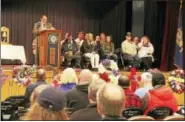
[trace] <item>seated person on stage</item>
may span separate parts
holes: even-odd
[[[46,77],[45,74],[45,70],[43,69],[39,69],[37,72],[37,79],[36,83],[30,85],[26,88],[25,95],[25,99],[27,102],[27,107],[29,107],[30,101],[30,99],[31,95],[35,88],[43,84],[44,84],[48,83],[45,81]]]
[[[75,40],[76,44],[77,43],[78,48],[78,52],[80,52],[80,49],[84,40],[83,41],[84,36],[83,32],[79,32],[78,34],[78,38],[76,39]]]
[[[86,57],[90,58],[91,64],[92,69],[97,69],[99,64],[99,55],[97,51],[97,45],[94,40],[93,35],[94,34],[90,33],[89,32],[87,41],[84,41],[81,48],[82,54]]]
[[[126,96],[125,108],[133,108],[131,107],[141,108],[141,99],[136,95],[131,92],[130,87],[130,81],[128,77],[126,76],[120,76],[118,80],[118,84],[121,88],[122,87],[123,90]]]
[[[98,113],[101,115],[102,119],[100,120],[109,121],[114,121],[119,120],[119,121],[123,120],[123,121],[127,120],[122,116],[122,111],[124,110],[125,106],[125,99],[126,101],[125,95],[121,87],[117,85],[111,83],[107,83],[107,84],[100,88],[97,93],[97,107]]]
[[[100,76],[96,76],[97,78],[97,79],[92,80],[90,84],[89,83],[88,92],[88,97],[90,104],[88,104],[86,108],[78,110],[79,111],[76,111],[70,116],[71,120],[76,120],[81,121],[79,120],[97,121],[101,119],[101,117],[98,113],[97,111],[97,107],[96,96],[98,89],[104,85],[105,85],[105,81],[102,80],[98,78],[98,77]]]
[[[138,96],[142,99],[146,93],[148,93],[149,90],[153,89],[152,82],[152,74],[148,72],[146,72],[142,74],[141,77],[141,81],[143,82],[144,86],[143,88],[140,88],[135,91],[135,94]]]
[[[66,31],[64,38],[61,42],[61,47],[62,45],[65,41],[65,39],[66,41],[69,35],[68,31],[67,33]]]
[[[41,17],[41,21],[34,24],[33,33],[34,34],[36,38],[34,39],[32,44],[33,52],[33,53],[35,57],[34,62],[36,65],[37,61],[36,57],[37,55],[37,42],[38,36],[40,33],[41,32],[45,30],[54,30],[54,28],[51,23],[50,24],[47,20],[47,17],[48,16],[44,15]]]
[[[149,38],[147,36],[143,36],[145,37],[142,37],[141,41],[138,45],[139,50],[138,55],[141,59],[141,61],[143,64],[145,69],[147,70],[151,68],[152,67],[153,57],[152,55],[154,51],[153,45],[151,44]]]
[[[80,63],[81,61],[81,57],[79,52],[78,54],[78,50],[76,42],[72,39],[72,35],[69,34],[68,39],[66,39],[62,46],[62,47],[61,51],[64,56],[65,60],[64,63],[65,61],[65,66],[71,66],[72,64],[71,60],[72,62],[74,59],[75,63],[74,66],[76,67],[74,68],[79,68],[81,67]]]
[[[101,50],[100,37],[98,34],[95,39],[95,41],[97,45],[97,51],[100,56],[101,51],[100,53]]]
[[[133,41],[135,44],[138,52],[138,45],[140,41],[139,36],[138,38],[137,36],[133,38]]]
[[[137,56],[137,50],[136,46],[134,42],[132,42],[132,37],[130,32],[127,32],[126,39],[126,40],[122,42],[121,46],[123,55],[123,58],[128,61],[129,66],[136,67],[136,68],[139,67],[140,63],[140,60]]]
[[[176,97],[175,97],[173,92],[170,87],[165,85],[166,83],[165,78],[163,74],[159,72],[155,72],[157,73],[152,73],[152,84],[154,88],[148,91],[147,95],[146,93],[142,101],[143,102],[142,104],[143,110],[145,110],[144,114],[147,115],[148,112],[152,109],[158,107],[167,107],[171,109],[173,113],[177,112],[178,108]]]
[[[106,41],[102,43],[101,49],[102,55],[103,57],[107,59],[111,59],[115,61],[116,63],[117,61],[117,56],[118,55],[114,54],[114,43],[112,41],[111,36],[107,36],[106,39]]]

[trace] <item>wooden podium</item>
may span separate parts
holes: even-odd
[[[62,31],[60,30],[46,30],[42,32],[41,31],[39,38],[39,65],[41,68],[45,68],[44,67],[49,65],[56,68],[58,67],[59,69],[60,63],[60,43],[62,36],[61,38]]]

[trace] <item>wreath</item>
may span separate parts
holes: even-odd
[[[185,77],[184,72],[183,70],[176,69],[178,70],[175,70],[171,72],[170,71],[170,75],[168,81],[168,82],[173,91],[179,94],[184,93],[185,89],[185,86],[184,77],[185,79],[184,75]]]
[[[104,59],[106,60],[101,61],[100,65],[98,67],[98,71],[99,77],[105,81],[105,82],[109,82],[117,84],[117,81],[119,73],[119,69],[116,62],[112,61],[114,60]]]
[[[26,66],[28,65],[21,65],[23,66],[18,66],[14,67],[13,72],[13,81],[19,85],[28,86],[31,82],[33,72],[36,71],[36,67]]]
[[[4,69],[3,71],[2,66],[0,70],[1,74],[0,73],[1,77],[0,75],[1,79],[1,83],[2,85],[0,86],[4,85],[5,81],[10,78],[7,76],[9,75],[4,74]]]

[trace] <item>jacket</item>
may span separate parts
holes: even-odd
[[[177,112],[178,108],[177,102],[172,90],[167,86],[162,86],[162,87],[155,89],[149,90],[148,95],[147,93],[148,99],[148,104],[147,108],[144,113],[146,116],[148,112],[152,109],[156,107],[167,107],[172,109],[173,113],[176,112]]]
[[[58,88],[63,91],[66,92],[70,90],[77,85],[75,84],[77,83],[68,83],[66,84],[60,84]]]
[[[101,50],[103,54],[115,53],[114,52],[114,44],[113,43],[109,44],[105,42],[103,44],[102,42]]]
[[[75,53],[79,50],[78,49],[76,42],[73,40],[70,42],[67,41],[69,40],[65,40],[63,44],[62,43],[61,52],[63,54],[65,54],[65,52],[73,51],[71,52]]]
[[[80,50],[81,50],[82,54],[95,52],[98,53],[98,51],[97,47],[98,49],[97,44],[89,44],[87,40],[83,42]]]
[[[106,116],[100,120],[105,121],[126,121],[127,119],[123,117],[115,116]]]
[[[97,104],[95,103],[93,104],[89,104],[86,108],[76,111],[70,116],[71,120],[81,121],[85,120],[92,121],[97,121],[101,119],[101,116],[98,114],[97,109]]]
[[[90,84],[87,84],[83,85],[78,85],[74,88],[67,92],[66,93],[67,106],[68,108],[72,108],[77,110],[81,109],[86,108],[86,107],[89,103],[88,96],[88,85]]]

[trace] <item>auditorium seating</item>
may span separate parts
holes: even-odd
[[[170,108],[166,107],[156,107],[158,108],[153,108],[153,109],[149,111],[147,115],[152,117],[157,120],[161,120],[168,116],[172,115],[172,110]]]
[[[171,115],[173,116],[169,116],[164,119],[166,121],[184,121],[185,119],[185,117],[181,115]]]
[[[130,121],[153,121],[154,119],[152,117],[143,115],[138,115],[140,116],[134,116],[128,119]]]
[[[134,116],[143,115],[143,110],[139,108],[129,108],[125,109],[122,113],[122,114],[125,118],[129,118]]]

